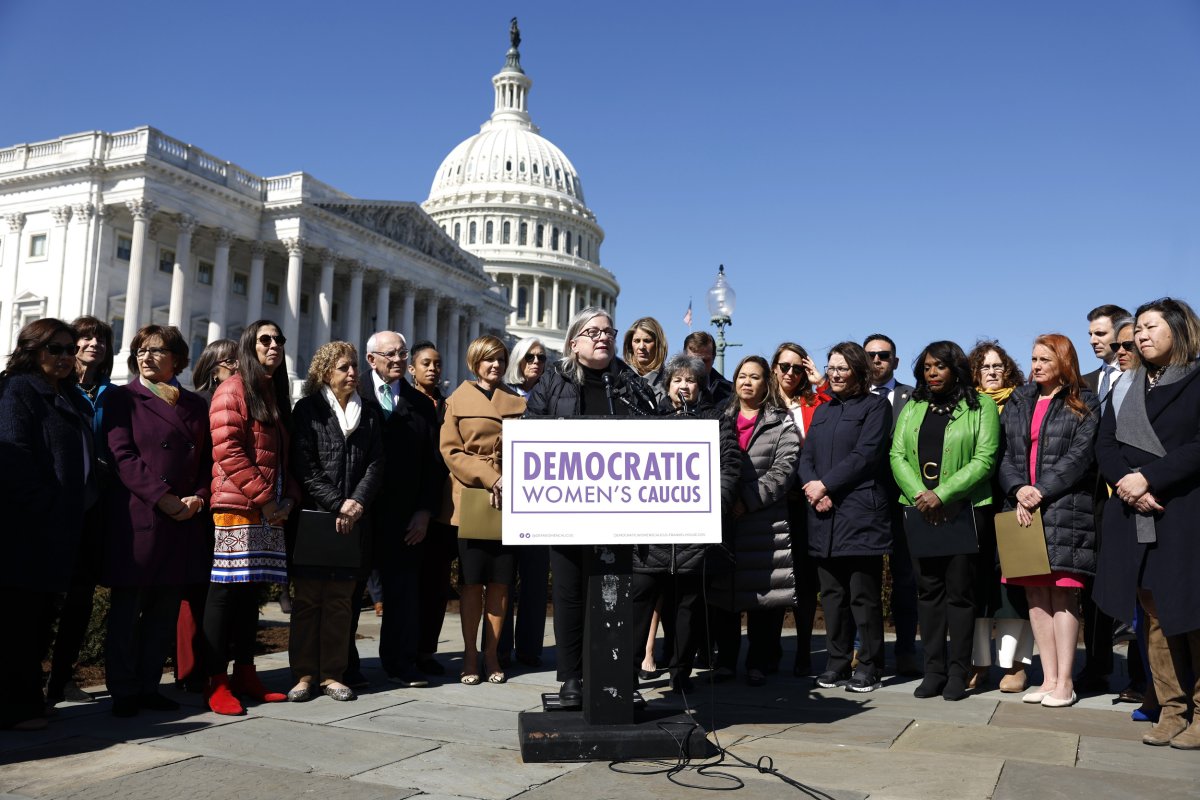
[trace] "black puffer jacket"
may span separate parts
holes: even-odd
[[[580,385],[565,373],[562,362],[556,362],[548,367],[527,397],[527,417],[540,417],[570,418],[582,415]],[[619,359],[613,358],[607,369],[613,388],[614,405],[618,410],[618,415],[654,415],[657,404],[653,392],[633,369]]]
[[[293,411],[293,428],[290,465],[294,476],[303,487],[303,507],[337,513],[347,498],[358,501],[366,511],[356,527],[364,551],[363,566],[370,565],[371,523],[371,505],[382,484],[385,463],[381,430],[382,420],[377,410],[368,404],[363,404],[359,424],[349,437],[344,436],[334,412],[322,393],[307,396],[298,401]],[[333,575],[319,569],[296,567],[293,573],[311,577],[365,577],[365,573],[351,576]]]
[[[703,572],[710,575],[729,570],[732,565],[730,554],[732,526],[726,523],[722,525],[724,542],[721,546],[700,544],[673,545],[657,544],[636,546],[633,555],[633,570],[639,573],[691,574]],[[704,402],[685,413],[675,409],[670,400],[665,398],[659,403],[658,413],[666,419],[716,419],[720,426],[720,478],[722,518],[727,519],[733,507],[741,471],[741,457],[732,423],[720,410]]]
[[[1090,412],[1081,419],[1066,407],[1061,392],[1052,398],[1040,430],[1037,463],[1037,482],[1032,484],[1044,497],[1041,508],[1051,568],[1057,570],[1094,576],[1096,567],[1096,542],[1094,512],[1097,479],[1094,451],[1099,419],[1099,401],[1089,389],[1080,393]],[[1040,389],[1035,383],[1016,388],[1008,401],[1001,419],[1004,431],[1005,451],[997,474],[1007,511],[1016,507],[1015,494],[1023,486],[1030,485],[1029,454],[1031,443],[1031,424]]]

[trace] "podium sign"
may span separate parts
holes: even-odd
[[[568,545],[721,543],[719,423],[715,420],[634,418],[630,419],[535,419],[503,421],[503,542],[507,544]]]

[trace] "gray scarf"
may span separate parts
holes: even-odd
[[[1143,365],[1127,372],[1129,389],[1117,413],[1115,435],[1118,442],[1137,448],[1160,458],[1166,455],[1166,451],[1148,419],[1146,408],[1146,371]],[[1151,544],[1157,541],[1154,514],[1138,513],[1135,518],[1137,539],[1139,544]],[[1155,387],[1163,387],[1182,380],[1197,366],[1197,361],[1184,365],[1168,365]]]

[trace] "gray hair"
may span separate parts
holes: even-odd
[[[504,376],[504,381],[511,385],[518,386],[523,384],[525,379],[522,370],[524,358],[535,345],[541,346],[545,350],[545,346],[538,337],[526,337],[519,340],[512,349],[508,367]]]
[[[378,340],[384,336],[393,335],[399,338],[401,349],[407,349],[407,342],[405,337],[397,331],[376,331],[371,335],[366,342],[365,349],[367,353],[377,352],[378,344]]]
[[[593,317],[602,316],[609,320],[609,325],[613,326],[613,319],[609,312],[599,307],[593,306],[588,306],[576,313],[569,322],[564,344],[564,355],[560,361],[560,365],[564,374],[578,385],[582,385],[584,377],[583,368],[571,345],[574,339],[578,337],[585,326]],[[615,349],[616,343],[614,338],[613,346]]]
[[[683,352],[675,355],[668,359],[662,368],[662,381],[664,389],[668,387],[675,374],[681,372],[690,372],[697,381],[704,379],[706,372],[703,360],[696,356]]]
[[[1114,335],[1119,333],[1124,327],[1135,325],[1135,319],[1130,316],[1125,316],[1112,320],[1113,326],[1113,331]]]

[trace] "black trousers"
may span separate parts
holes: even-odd
[[[42,659],[48,646],[57,598],[56,593],[0,585],[0,608],[7,610],[0,617],[0,641],[4,641],[5,653],[0,660],[0,684],[4,689],[0,694],[0,729],[21,721],[44,716],[44,701],[42,693]]]
[[[94,595],[99,576],[99,565],[101,561],[104,524],[102,503],[97,503],[85,513],[79,552],[69,588],[59,609],[57,630],[54,641],[51,669],[47,687],[49,696],[59,695],[67,681],[71,679],[89,626],[94,605]]]
[[[660,616],[664,637],[664,652],[671,681],[689,676],[694,666],[697,647],[705,645],[699,638],[704,628],[702,621],[705,613],[702,590],[703,578],[698,574],[634,574],[632,582],[633,617],[635,621],[631,669],[639,671],[645,649],[636,645],[648,639],[653,611],[658,597],[662,599]]]
[[[150,587],[115,587],[111,588],[105,647],[106,686],[114,699],[157,693],[166,659],[173,650],[180,600],[180,586],[154,586]]]
[[[1114,624],[1113,619],[1100,610],[1093,600],[1092,593],[1094,578],[1086,576],[1083,580],[1084,586],[1081,592],[1083,633],[1086,653],[1086,660],[1083,669],[1086,673],[1099,677],[1107,677],[1113,673],[1113,638]]]
[[[437,652],[446,612],[447,599],[451,589],[450,584],[451,565],[457,557],[457,527],[431,521],[423,547],[419,594],[419,630],[418,651],[424,655],[431,655]]]
[[[555,639],[558,680],[581,679],[587,586],[585,562],[590,547],[578,545],[550,547],[550,565],[553,576],[553,603],[554,609],[553,626]]]
[[[796,643],[795,666],[807,671],[811,666],[812,636],[819,591],[819,584],[815,559],[806,553],[798,554],[793,549],[793,560],[796,583],[796,593],[797,603],[794,609],[794,615],[796,631]]]
[[[413,670],[418,656],[421,627],[420,595],[422,564],[421,553],[418,546],[410,548],[412,557],[383,565],[379,569],[386,605],[381,624],[379,651],[381,665],[389,677],[398,677]],[[352,627],[356,632],[358,623],[358,613],[353,613]],[[350,645],[357,655],[352,632]]]
[[[253,665],[258,621],[258,583],[211,583],[206,600],[203,623],[208,676],[226,674],[232,645],[232,655],[235,665]]]
[[[511,654],[515,642],[516,654],[524,656],[540,656],[544,646],[546,612],[549,584],[549,546],[524,546],[517,548],[517,559],[518,581],[510,590],[508,603],[499,641],[499,652],[502,657]]]
[[[826,623],[828,659],[826,669],[849,675],[856,627],[861,641],[858,657],[860,670],[869,670],[876,676],[881,675],[883,664],[883,627],[881,593],[883,556],[847,556],[816,560],[821,593],[821,601]]]
[[[949,556],[921,558],[914,560],[918,594],[918,614],[924,651],[924,671],[926,675],[966,677],[970,667],[976,611],[975,600],[975,578],[978,559],[977,553]]]

